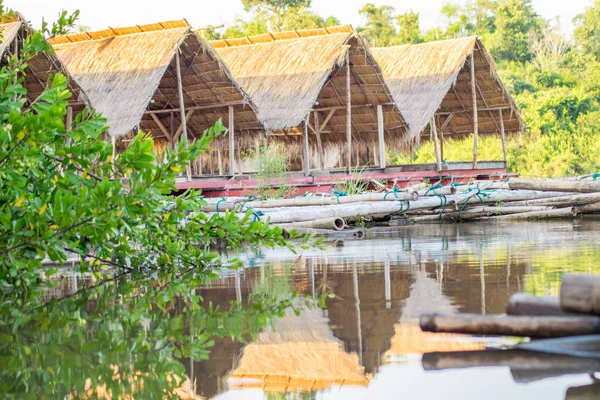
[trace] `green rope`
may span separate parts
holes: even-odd
[[[264,213],[260,210],[255,210],[251,207],[249,207],[248,206],[247,211],[251,211],[251,213],[253,216],[253,222],[255,222],[260,221],[260,217],[264,215]]]
[[[400,191],[400,189],[396,186],[394,186],[392,191],[388,191],[384,196],[383,200],[385,201],[388,195],[393,194],[396,200],[398,197],[397,193],[401,192]]]
[[[600,173],[594,173],[592,177],[594,181],[598,181],[598,178],[600,178]]]
[[[216,204],[216,213],[219,214],[219,205],[221,202],[226,201],[226,197],[224,195]]]
[[[336,198],[337,200],[337,204],[341,204],[339,200],[340,197],[344,197],[348,195],[347,194],[346,192],[340,191],[336,189],[334,189],[333,194],[337,196]]]

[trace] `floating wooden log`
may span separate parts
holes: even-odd
[[[326,229],[334,230],[339,231],[343,230],[346,226],[346,222],[341,218],[338,217],[328,218],[302,222],[297,222],[293,224],[285,224],[277,225],[289,231],[294,228]]]
[[[515,293],[509,298],[506,309],[506,313],[509,315],[524,316],[553,316],[566,315],[567,313],[561,310],[559,298],[552,296],[535,296],[525,293]]]
[[[545,219],[554,219],[573,218],[577,216],[577,212],[575,207],[566,207],[568,208],[551,209],[540,211],[534,211],[530,212],[520,213],[498,216],[492,218],[499,220],[522,220]]]
[[[585,194],[580,194],[548,198],[529,200],[511,203],[511,206],[550,206],[554,207],[577,206],[600,202],[600,193],[587,193]]]
[[[563,310],[568,312],[600,315],[600,275],[574,274],[568,274],[562,277],[560,293],[560,305]]]
[[[596,203],[595,203],[583,205],[579,205],[576,207],[576,211],[580,214],[595,214],[600,213],[600,202]]]
[[[600,397],[600,382],[594,381],[595,382],[589,385],[573,387],[568,388],[565,395],[565,400],[598,400]]]
[[[478,335],[513,336],[540,338],[549,338],[596,334],[600,333],[600,317],[592,316],[512,316],[468,314],[422,314],[420,320],[421,330],[428,332],[439,332],[458,333]]]
[[[427,223],[444,222],[467,221],[489,216],[489,212],[482,207],[470,210],[465,210],[459,213],[455,211],[444,213],[438,213],[434,215],[416,216],[411,216],[409,219],[410,222],[415,223]]]
[[[556,180],[545,180],[523,179],[513,178],[508,183],[510,188],[514,189],[548,191],[557,191],[572,192],[587,193],[600,192],[600,182],[588,181],[578,181]]]
[[[288,237],[293,230],[299,235],[307,235],[305,234],[313,235],[316,237],[345,238],[360,238],[364,237],[366,233],[364,229],[354,229],[338,231],[327,229],[321,229],[303,228],[300,227],[296,228],[288,229],[282,229]]]

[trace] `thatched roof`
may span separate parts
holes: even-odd
[[[444,126],[444,134],[464,134],[473,132],[473,107],[471,82],[470,55],[474,54],[475,64],[479,126],[479,133],[495,133],[500,131],[499,120],[499,109],[503,108],[503,118],[506,131],[523,131],[525,127],[515,103],[496,75],[496,67],[490,55],[476,36],[421,44],[372,49],[373,55],[381,67],[386,81],[392,92],[395,101],[409,124],[412,137],[416,142],[419,138],[419,134],[429,134],[429,122],[436,113],[438,127]],[[445,122],[451,114],[451,120]]]
[[[104,30],[61,36],[51,41],[58,55],[88,94],[94,107],[107,118],[111,136],[121,136],[135,130],[138,126],[145,131],[152,131],[153,136],[172,141],[181,122],[179,110],[175,58],[175,53],[179,49],[186,113],[194,110],[188,121],[188,136],[198,136],[220,118],[227,124],[228,106],[234,106],[236,130],[261,130],[262,126],[258,120],[254,107],[248,97],[233,80],[216,53],[205,40],[192,31],[186,20],[180,20],[122,28],[109,28]]]
[[[292,136],[302,132],[302,125],[307,122],[314,128],[313,118],[316,110],[322,124],[333,107],[337,109],[323,130],[325,140],[337,140],[345,137],[346,129],[346,74],[345,61],[348,53],[351,66],[352,135],[376,137],[377,128],[376,105],[383,105],[386,134],[403,137],[406,125],[394,102],[381,74],[380,70],[365,42],[350,26],[337,27],[266,34],[238,39],[219,40],[210,42],[222,57],[236,79],[257,105],[261,119],[268,130]]]
[[[26,96],[28,100],[26,106],[39,96],[46,87],[49,77],[57,73],[60,73],[66,76],[68,85],[73,95],[68,103],[73,106],[76,112],[81,111],[88,103],[87,98],[79,86],[69,74],[55,55],[47,52],[42,52],[35,55],[32,59],[28,61],[23,84],[27,92]],[[0,32],[2,43],[0,43],[0,65],[5,66],[14,54],[16,44],[19,54],[22,50],[25,38],[33,34],[33,29],[26,20],[20,13],[15,12],[10,15],[8,14],[0,16]]]

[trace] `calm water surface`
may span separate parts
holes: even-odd
[[[247,343],[230,340],[218,340],[208,361],[198,362],[183,360],[187,373],[194,381],[197,394],[204,398],[227,399],[378,399],[382,398],[481,399],[569,399],[600,398],[600,386],[590,376],[591,367],[588,362],[543,355],[482,351],[506,342],[498,340],[422,333],[417,326],[420,313],[433,311],[481,313],[502,313],[510,294],[521,291],[539,295],[557,294],[561,275],[569,271],[600,272],[600,223],[596,220],[579,220],[572,222],[492,224],[435,225],[403,227],[394,232],[373,233],[362,239],[336,239],[325,242],[323,248],[292,253],[286,250],[266,250],[261,253],[249,252],[238,254],[247,267],[239,272],[227,271],[209,286],[198,290],[205,300],[225,306],[232,300],[251,301],[253,297],[266,295],[284,297],[296,292],[304,299],[327,295],[324,308],[315,307],[304,310],[298,317],[291,312],[275,321]]]

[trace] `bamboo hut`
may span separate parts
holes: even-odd
[[[410,127],[409,139],[415,144],[423,137],[431,137],[436,145],[438,164],[443,158],[443,144],[445,136],[474,134],[475,145],[474,149],[473,168],[477,167],[477,142],[479,134],[501,134],[505,161],[506,157],[505,132],[521,132],[525,130],[525,125],[519,113],[518,107],[497,75],[495,63],[484,47],[480,39],[476,37],[469,37],[421,44],[372,49],[373,55],[381,67],[386,81],[392,92],[395,101]]]
[[[85,108],[88,103],[87,97],[73,78],[64,67],[54,54],[47,52],[40,52],[28,61],[24,73],[23,87],[27,90],[25,107],[27,107],[44,91],[51,76],[60,73],[66,76],[68,86],[73,96],[69,100],[68,118],[71,116],[73,111],[78,112]],[[1,37],[0,50],[0,66],[7,66],[11,57],[22,55],[24,41],[34,33],[33,29],[20,13],[15,12],[13,13],[0,16],[0,33]]]
[[[234,77],[257,105],[260,117],[268,133],[269,140],[285,142],[292,157],[292,165],[301,163],[306,176],[310,170],[343,167],[351,170],[354,166],[369,164],[385,167],[385,149],[404,148],[407,126],[384,81],[382,74],[365,41],[349,26],[271,33],[238,39],[219,40],[210,42],[230,69]]]
[[[207,42],[191,29],[186,20],[180,20],[121,28],[109,28],[100,31],[71,34],[55,38],[51,41],[58,56],[89,96],[93,106],[107,118],[111,138],[115,144],[118,137],[122,146],[139,130],[151,133],[156,142],[157,150],[176,143],[183,138],[191,139],[199,137],[220,118],[229,129],[229,134],[216,140],[211,151],[192,164],[191,172],[195,175],[235,173],[240,170],[235,164],[241,150],[255,142],[249,138],[263,131],[254,106],[249,98],[235,82],[217,54]]]

